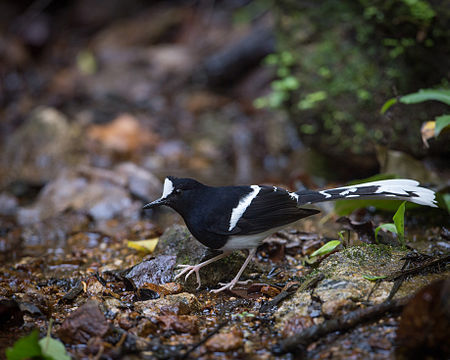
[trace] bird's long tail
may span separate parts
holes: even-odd
[[[437,202],[435,198],[435,192],[429,189],[420,186],[418,181],[407,179],[392,179],[390,180],[383,180],[354,185],[319,191],[300,191],[295,193],[299,195],[298,201],[299,205],[311,204],[326,201],[331,201],[341,199],[380,199],[403,200],[419,204],[433,207],[437,207]]]

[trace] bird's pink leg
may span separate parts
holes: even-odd
[[[227,256],[232,252],[228,251],[227,251],[214,257],[199,264],[195,265],[189,265],[179,264],[178,267],[183,269],[181,272],[176,275],[174,279],[176,279],[180,277],[186,273],[187,271],[187,274],[185,278],[185,282],[188,279],[191,274],[195,272],[198,285],[196,289],[198,290],[201,286],[201,282],[199,272],[200,269],[205,266],[218,260]]]
[[[238,282],[240,277],[250,261],[256,252],[257,248],[254,248],[249,250],[249,254],[241,268],[236,276],[231,282],[226,284],[222,287],[218,289],[212,290],[211,291],[211,292],[218,293],[225,290],[229,289],[230,291]]]

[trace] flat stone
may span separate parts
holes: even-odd
[[[155,317],[165,313],[171,313],[177,315],[188,315],[199,310],[201,306],[196,296],[192,294],[184,292],[179,294],[169,295],[165,296],[165,297],[153,300],[139,301],[134,303],[134,309],[139,312],[144,316]]]
[[[106,334],[108,327],[108,323],[103,313],[99,308],[98,301],[90,300],[77,309],[77,310],[66,317],[59,330],[58,335],[65,343],[74,344],[78,344],[80,343],[85,344],[93,337],[101,337]]]

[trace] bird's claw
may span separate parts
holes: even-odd
[[[199,273],[200,267],[197,265],[191,265],[179,264],[178,267],[184,269],[173,278],[176,279],[187,273],[185,277],[185,282],[189,278],[191,274],[195,272],[198,285],[196,289],[197,291],[201,286],[201,282]]]
[[[226,290],[231,290],[233,289],[235,285],[246,285],[252,281],[253,280],[247,279],[249,280],[242,281],[238,281],[232,280],[231,282],[227,283],[218,282],[220,283],[218,284],[223,286],[222,287],[218,289],[214,289],[209,292],[216,293],[218,293],[223,291]]]

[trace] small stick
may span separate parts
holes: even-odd
[[[285,339],[278,345],[272,349],[272,352],[277,355],[288,353],[306,354],[306,346],[326,335],[334,332],[348,330],[355,327],[361,323],[372,321],[382,317],[386,312],[397,313],[401,311],[411,298],[411,296],[407,296],[399,299],[375,305],[368,308],[359,309],[334,319],[328,320],[320,324],[312,326],[304,330],[299,333]]]

